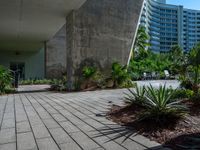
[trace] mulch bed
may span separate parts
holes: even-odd
[[[139,120],[139,117],[143,111],[142,107],[136,106],[128,106],[120,107],[122,106],[113,105],[110,111],[107,115],[107,118],[121,125],[125,126],[132,127],[138,131],[138,133],[147,137],[152,140],[164,145],[164,146],[172,148],[173,150],[194,149],[200,149],[200,105],[195,104],[195,105],[189,101],[185,101],[184,103],[190,108],[190,110],[189,114],[185,116],[186,117],[180,119],[174,118],[168,118],[167,120],[163,120],[161,124],[159,125],[154,122],[156,121],[151,120],[147,120],[143,121]]]

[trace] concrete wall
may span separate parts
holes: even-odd
[[[67,32],[66,36],[67,44],[67,71],[69,82],[69,86],[72,87],[72,81],[75,76],[79,76],[81,69],[84,65],[94,64],[103,70],[109,70],[113,61],[117,61],[123,64],[127,64],[134,36],[135,36],[136,29],[142,6],[144,0],[87,0],[87,2],[77,11],[72,12],[67,18],[67,26],[66,24]]]
[[[66,38],[66,26],[64,25],[55,35],[55,36],[50,39],[50,40],[46,42],[46,77],[49,78],[58,78],[62,77],[63,74],[66,74]]]
[[[25,77],[26,79],[33,78],[44,78],[44,49],[42,48],[41,50],[33,52],[22,52],[24,51],[19,52],[16,56],[16,52],[12,51],[0,51],[0,65],[2,65],[8,68],[10,68],[10,62],[24,62],[25,64]]]

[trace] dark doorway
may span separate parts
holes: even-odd
[[[14,71],[12,72],[17,72],[18,74],[19,81],[20,80],[24,80],[25,78],[25,63],[21,62],[11,62],[10,65],[10,70]]]

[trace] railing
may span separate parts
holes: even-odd
[[[13,77],[12,84],[12,85],[14,88],[18,88],[19,82],[19,70],[14,71],[9,69],[9,70],[11,73]]]

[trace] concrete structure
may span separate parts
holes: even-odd
[[[113,61],[117,61],[124,65],[126,65],[128,61],[131,50],[132,45],[138,23],[139,18],[143,2],[142,0],[100,0],[87,0],[85,4],[78,10],[71,13],[71,14],[67,19],[67,44],[68,42],[67,51],[67,72],[68,76],[69,86],[72,87],[71,83],[74,79],[70,78],[75,76],[79,76],[83,67],[86,65],[95,65],[102,70],[106,71],[111,69],[111,65]]]
[[[56,2],[53,0],[34,0],[30,1],[16,0],[18,1],[12,0],[8,1],[0,1],[0,17],[2,18],[0,26],[0,52],[1,57],[6,58],[6,67],[13,66],[16,68],[25,70],[23,74],[23,78],[32,78],[36,77],[41,78],[45,76],[51,78],[60,77],[67,72],[67,76],[69,77],[70,85],[72,85],[73,77],[78,76],[82,67],[87,64],[94,64],[103,70],[110,68],[113,61],[118,61],[123,64],[127,64],[137,28],[143,2],[143,0],[77,0],[57,0]],[[42,62],[32,56],[31,54],[37,55]],[[0,61],[0,64],[5,64],[5,61]],[[11,65],[14,57],[16,61]],[[5,56],[9,52],[11,56]],[[39,69],[34,69],[36,65]],[[30,65],[25,61],[31,62]],[[20,57],[20,61],[16,57]]]
[[[63,74],[66,74],[67,65],[66,67],[67,59],[66,61],[67,56],[66,43],[66,25],[65,25],[55,34],[56,35],[47,42],[45,42],[45,46],[46,60],[45,59],[46,65],[45,63],[46,71],[46,77],[49,78],[61,78]]]
[[[183,6],[178,6],[174,5],[166,4],[166,0],[145,0],[145,2],[141,19],[141,25],[145,26],[150,36],[151,50],[157,52],[166,52],[170,50],[173,45],[175,45],[179,44],[184,50],[185,51],[189,51],[196,43],[200,41],[200,11],[198,10],[192,10],[183,8]]]
[[[103,70],[106,70],[111,67],[111,63],[114,61],[118,61],[123,64],[126,64],[128,61],[131,48],[136,31],[137,26],[140,13],[143,2],[142,0],[125,0],[127,1],[119,0],[100,0],[87,0],[83,6],[79,9],[70,13],[66,19],[66,30],[64,26],[62,30],[55,35],[52,40],[46,42],[47,52],[47,66],[46,68],[47,76],[51,77],[55,77],[54,72],[57,72],[55,76],[61,76],[61,73],[66,72],[62,69],[67,68],[67,73],[70,81],[74,80],[70,77],[79,76],[81,70],[83,66],[88,65],[94,65],[98,67]],[[60,58],[60,53],[64,54]],[[66,32],[66,36],[62,33]],[[54,41],[61,41],[59,43]],[[66,45],[66,51],[64,50]],[[66,54],[66,60],[64,57]],[[50,46],[53,44],[55,46]]]
[[[73,10],[79,9],[86,0],[49,0],[31,0],[27,1],[21,0],[8,0],[4,1],[0,1],[0,16],[1,20],[0,27],[0,64],[14,70],[20,70],[20,79],[37,78],[45,78],[45,69],[49,64],[45,64],[45,41],[47,41],[55,35],[55,34],[66,22],[66,16]]]

